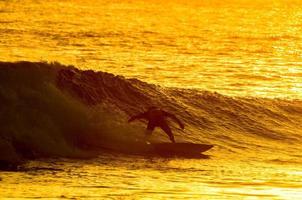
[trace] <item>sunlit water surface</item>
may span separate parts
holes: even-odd
[[[302,5],[300,1],[271,0],[261,1],[220,1],[216,0],[196,1],[158,1],[154,0],[140,1],[75,1],[5,1],[0,1],[0,61],[28,60],[33,61],[55,61],[65,64],[72,64],[79,68],[105,71],[165,86],[196,88],[213,91],[232,96],[239,96],[297,98],[302,98]],[[56,198],[125,199],[284,199],[302,199],[302,162],[290,162],[262,158],[259,154],[254,159],[241,155],[237,158],[236,154],[228,155],[214,148],[207,153],[212,156],[208,159],[154,158],[113,154],[105,154],[94,160],[56,160],[34,161],[28,164],[24,172],[0,172],[0,198]],[[302,158],[295,156],[298,161]]]
[[[221,1],[217,0],[195,1],[160,1],[156,0],[138,1],[103,1],[99,0],[85,1],[75,1],[71,0],[59,1],[0,1],[0,60],[57,61],[66,64],[73,64],[79,68],[99,70],[136,78],[153,83],[168,86],[196,88],[215,91],[228,95],[301,98],[302,94],[302,7],[300,0],[269,0],[261,1],[235,0]]]
[[[298,199],[302,196],[301,185],[302,174],[298,167],[294,167],[286,164],[280,165],[269,163],[259,163],[251,161],[245,162],[240,162],[232,160],[227,161],[222,158],[200,159],[160,158],[129,156],[114,154],[104,154],[97,159],[84,161],[74,160],[58,160],[36,161],[28,164],[29,171],[13,173],[7,172],[1,172],[2,180],[0,190],[2,198],[15,198],[19,199],[38,198],[56,199],[56,198],[79,199],[202,199]]]

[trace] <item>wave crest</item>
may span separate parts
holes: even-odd
[[[179,116],[186,124],[186,135],[176,129],[175,132],[178,140],[184,141],[209,142],[228,150],[251,149],[261,146],[263,149],[285,143],[290,144],[301,141],[302,103],[298,100],[229,97],[216,93],[191,89],[167,88],[146,83],[136,79],[128,79],[108,73],[89,70],[83,71],[71,66],[64,66],[58,63],[26,62],[0,62],[0,117],[1,121],[0,134],[0,140],[7,141],[14,146],[14,150],[20,155],[67,156],[87,156],[84,149],[116,144],[123,141],[140,139],[144,126],[139,123],[130,125],[126,123],[128,116],[142,111],[152,105],[161,107]],[[155,133],[154,137],[160,140],[165,140],[165,136]]]

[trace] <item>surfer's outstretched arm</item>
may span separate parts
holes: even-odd
[[[166,115],[172,119],[177,123],[178,123],[178,124],[182,130],[183,128],[184,130],[184,125],[174,114],[168,113],[166,111]]]
[[[133,116],[127,121],[130,122],[131,122],[135,120],[140,119],[146,118],[145,114],[146,115],[145,113],[140,113],[140,114]]]

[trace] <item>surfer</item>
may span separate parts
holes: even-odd
[[[174,115],[156,107],[150,107],[147,111],[131,117],[128,121],[129,122],[131,122],[137,119],[144,119],[148,120],[148,123],[146,131],[146,137],[150,136],[155,128],[156,127],[160,127],[169,137],[172,142],[175,143],[174,135],[173,134],[168,124],[167,123],[166,118],[168,118],[168,117],[174,120],[179,125],[181,129],[184,129],[184,124]]]

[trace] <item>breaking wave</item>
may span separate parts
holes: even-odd
[[[189,89],[173,88],[167,88],[146,83],[136,79],[128,79],[108,73],[89,70],[83,71],[71,66],[65,66],[58,63],[28,62],[0,62],[0,151],[0,160],[17,160],[24,157],[51,156],[58,156],[83,158],[91,156],[96,148],[112,146],[118,148],[127,142],[142,139],[145,125],[141,122],[130,124],[126,123],[129,116],[145,110],[148,106],[157,106],[176,114],[186,124],[185,132],[180,131],[172,124],[177,141],[188,141],[214,144],[217,148],[217,152],[222,151],[230,153],[246,152],[257,157],[256,151],[269,154],[272,150],[278,151],[283,155],[300,156],[296,147],[302,140],[302,102],[297,100],[231,97],[212,92]],[[157,129],[153,135],[153,139],[159,141],[169,140]]]

